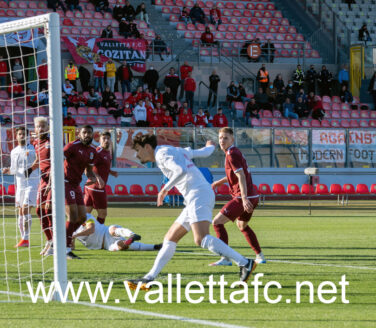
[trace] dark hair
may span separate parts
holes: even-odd
[[[233,133],[233,129],[229,127],[224,127],[220,129],[219,132],[220,133],[226,133],[231,135],[235,134]]]
[[[85,125],[81,127],[81,131],[83,129],[89,129],[93,132],[94,131],[92,126],[90,125]]]
[[[155,135],[149,134],[147,135],[137,135],[133,140],[133,148],[134,150],[136,145],[140,145],[141,147],[145,147],[146,144],[149,144],[154,150],[157,146],[157,138]]]
[[[106,136],[111,137],[111,133],[108,131],[102,131],[100,134],[100,136]]]
[[[28,134],[28,130],[23,126],[19,126],[21,127],[17,127],[15,130],[17,134],[18,132],[19,131],[25,131],[26,134]]]

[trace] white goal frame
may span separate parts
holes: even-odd
[[[58,13],[51,13],[43,15],[7,22],[0,24],[0,33],[5,34],[20,31],[27,29],[44,28],[47,45],[46,52],[47,56],[48,74],[49,110],[51,174],[52,207],[53,225],[54,273],[54,282],[59,285],[64,293],[67,285],[66,240],[65,217],[64,171],[63,139],[61,79],[60,29],[60,19]],[[57,292],[56,293],[54,298],[59,301]]]

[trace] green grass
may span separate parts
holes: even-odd
[[[206,293],[205,300],[200,304],[190,304],[183,297],[182,304],[147,304],[143,299],[144,293],[140,292],[137,304],[129,304],[122,281],[128,278],[140,277],[151,268],[157,252],[123,252],[89,251],[78,245],[76,252],[83,260],[68,262],[69,279],[75,282],[86,280],[92,283],[115,281],[108,305],[153,312],[250,327],[292,328],[305,327],[376,327],[376,223],[374,202],[352,201],[348,207],[339,207],[332,201],[315,203],[311,217],[307,215],[307,202],[271,202],[267,205],[257,209],[251,223],[257,234],[266,257],[271,260],[268,264],[258,266],[255,272],[264,273],[263,286],[269,281],[278,281],[283,287],[280,291],[275,288],[269,289],[269,296],[274,299],[281,293],[282,301],[277,304],[267,304],[260,290],[258,305],[253,302],[253,287],[249,287],[249,304],[210,304]],[[27,297],[20,303],[18,297],[11,296],[12,303],[5,303],[7,295],[0,295],[0,327],[130,327],[201,327],[195,324],[75,304],[43,303],[32,304]],[[179,244],[177,250],[190,253],[176,253],[161,275],[160,280],[166,288],[164,298],[167,302],[167,273],[181,273],[183,288],[189,281],[196,280],[205,283],[212,273],[217,281],[222,273],[230,284],[238,279],[238,267],[213,268],[207,265],[217,257],[208,256],[208,251],[195,247],[190,233]],[[142,241],[146,243],[159,243],[170,225],[182,209],[157,208],[152,206],[110,208],[107,224],[120,224],[142,235]],[[324,281],[331,281],[337,285],[343,274],[350,285],[346,287],[346,297],[351,303],[342,305],[340,291],[336,293],[337,299],[333,304],[320,304],[317,295],[317,286]],[[230,245],[244,255],[253,257],[253,253],[234,224],[228,223]],[[295,281],[311,281],[315,287],[314,304],[309,303],[307,288],[303,288],[301,304],[295,304]],[[4,241],[0,240],[0,290],[6,290],[4,278]],[[16,254],[11,246],[16,242],[14,236],[12,240],[6,240],[7,260],[9,264],[15,264]],[[8,213],[4,220],[6,232],[10,236],[15,234],[14,217]],[[30,250],[36,262],[32,264],[33,271],[37,272],[41,265],[38,246]],[[17,267],[10,265],[8,273],[10,278],[18,276]],[[16,281],[10,281],[11,291],[20,292],[20,287]],[[26,259],[29,250],[24,249],[19,252],[20,261]],[[46,268],[52,267],[52,257],[43,262]],[[26,276],[21,285],[22,292],[27,293]],[[21,265],[21,274],[29,269],[30,263]],[[36,234],[40,225],[34,218],[33,230]],[[219,288],[215,288],[214,298],[219,300]],[[0,236],[3,236],[3,226],[0,222]],[[85,293],[80,301],[89,301]],[[227,299],[232,290],[228,290],[224,293]],[[291,305],[286,303],[286,299],[292,299]],[[119,304],[113,303],[116,298],[120,300]],[[51,272],[44,279],[51,279]],[[312,266],[304,263],[319,264]],[[324,295],[328,299],[333,295]]]

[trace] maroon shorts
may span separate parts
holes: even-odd
[[[66,205],[71,205],[75,204],[79,206],[84,206],[84,203],[82,191],[80,186],[73,186],[67,182],[65,182],[65,201]]]
[[[250,213],[245,211],[243,207],[242,200],[241,198],[234,198],[226,204],[221,210],[220,213],[221,213],[229,219],[234,222],[236,219],[247,222],[251,219],[253,212],[253,211]],[[252,204],[254,210],[257,206],[259,201],[259,197],[254,197],[256,198],[249,198],[249,199]]]
[[[107,209],[107,194],[105,190],[96,190],[89,188],[85,186],[84,191],[84,200],[85,206],[89,207],[93,207],[95,209]]]
[[[37,207],[41,207],[40,206],[44,207],[47,202],[47,201],[51,201],[51,189],[47,192],[49,193],[45,193],[48,183],[42,179],[41,178],[40,183],[38,188],[37,199]]]

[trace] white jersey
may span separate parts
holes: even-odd
[[[95,231],[93,234],[86,236],[80,236],[75,239],[79,240],[86,248],[94,250],[102,249],[104,242],[105,235],[108,234],[109,227],[99,223],[91,214],[87,214],[87,219],[84,224],[79,227],[76,231],[75,234],[76,234],[85,230],[86,230],[86,226],[85,225],[89,223],[94,223],[95,225]]]
[[[29,144],[25,146],[18,146],[14,148],[11,152],[11,159],[10,174],[15,175],[16,177],[17,188],[24,189],[29,187],[37,189],[39,181],[39,170],[34,170],[28,178],[25,177],[25,171],[31,167],[34,162],[36,158],[36,154],[35,150],[33,146]]]
[[[210,146],[197,150],[193,150],[190,148],[181,148],[164,145],[162,146],[158,146],[155,150],[155,155],[156,163],[162,172],[170,181],[164,186],[164,189],[169,190],[175,186],[184,198],[186,204],[190,202],[190,200],[197,196],[197,192],[207,192],[212,193],[211,185],[207,181],[198,168],[192,163],[192,158],[203,157],[207,157],[211,155],[216,147]]]

